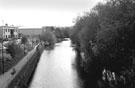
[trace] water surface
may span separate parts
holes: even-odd
[[[75,70],[73,66],[75,58],[75,50],[74,52],[71,46],[70,47],[71,42],[69,41],[63,41],[62,43],[58,43],[56,44],[54,49],[52,50],[44,50],[42,54],[39,62],[35,73],[32,81],[30,85],[30,88],[81,88],[78,86],[80,86],[78,82],[79,79]]]

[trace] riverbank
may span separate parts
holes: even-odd
[[[98,74],[93,71],[95,71],[95,67],[96,67],[92,62],[84,62],[84,58],[85,60],[84,56],[83,58],[80,51],[76,50],[74,51],[76,51],[76,55],[75,62],[76,63],[75,66],[76,69],[79,77],[81,79],[82,87],[83,88],[92,88],[90,87],[95,88],[100,88],[96,77],[95,75]],[[89,68],[88,65],[86,69],[86,65],[89,63]]]

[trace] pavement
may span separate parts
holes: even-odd
[[[33,55],[36,50],[36,47],[39,45],[35,46],[33,50],[29,51],[25,57],[17,64],[8,71],[1,75],[0,76],[0,88],[7,88],[7,87],[9,84],[15,77],[20,71],[23,67],[29,60],[32,55]],[[14,70],[14,68],[16,72],[14,73]],[[15,74],[10,74],[13,73]]]

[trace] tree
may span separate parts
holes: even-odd
[[[47,41],[49,44],[50,45],[54,45],[56,41],[56,37],[54,33],[52,31],[48,30],[47,30],[43,32],[42,33],[40,37],[40,39],[46,43]]]
[[[63,37],[65,38],[69,38],[70,36],[71,27],[65,27],[65,29],[64,27],[62,31],[63,33]]]
[[[7,53],[8,53],[13,57],[14,57],[19,54],[22,54],[23,50],[21,49],[19,45],[18,46],[15,42],[11,42],[11,44],[10,42],[7,49]]]
[[[27,42],[28,42],[28,40],[26,36],[22,37],[21,43],[24,44]]]
[[[25,53],[25,49],[26,51],[25,46],[27,41],[28,43],[28,40],[26,36],[23,36],[21,42],[23,45],[24,43],[24,55]]]
[[[92,82],[95,82],[102,78],[102,70],[107,69],[114,72],[119,76],[121,75],[124,76],[122,72],[125,71],[129,71],[134,69],[135,65],[134,63],[135,59],[135,45],[135,38],[134,40],[135,34],[135,8],[135,4],[134,0],[107,0],[106,3],[100,3],[93,8],[90,12],[88,12],[81,17],[78,17],[72,31],[71,39],[73,44],[75,44],[77,49],[85,54],[85,58],[81,61],[83,62],[85,61],[82,68],[86,70],[83,70],[87,75],[85,79],[90,80],[87,82],[89,83],[93,83],[90,85],[95,84]],[[133,78],[135,75],[132,76],[126,73],[125,77],[126,81],[129,81],[125,84],[123,84],[126,88],[130,88],[134,84],[130,82],[132,81],[130,80],[135,81],[135,79],[130,79],[126,78],[126,77]],[[94,81],[88,78],[88,77],[95,79],[97,79]],[[132,72],[135,74],[135,70]],[[116,86],[119,88],[117,84]]]

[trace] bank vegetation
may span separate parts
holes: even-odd
[[[96,88],[134,88],[135,86],[135,1],[133,0],[106,0],[106,1],[102,3],[98,3],[95,7],[88,12],[85,12],[83,16],[78,16],[75,22],[75,24],[71,33],[71,37],[72,43],[76,51],[78,56],[77,61],[77,65],[80,75],[84,81],[84,87],[87,88],[91,88],[89,87]]]

